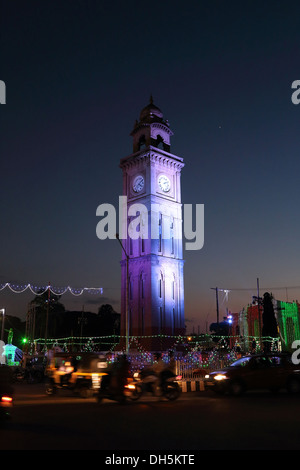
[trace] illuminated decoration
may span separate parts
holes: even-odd
[[[144,346],[146,338],[149,345],[158,340],[162,347],[162,360],[167,364],[169,360],[169,352],[172,351],[176,362],[176,373],[186,379],[191,379],[196,377],[203,376],[209,371],[220,370],[228,366],[233,362],[240,357],[235,348],[231,349],[226,344],[227,336],[203,335],[201,339],[196,336],[190,336],[190,340],[185,336],[156,335],[153,337],[129,337],[129,351],[127,354],[130,364],[130,368],[132,372],[139,371],[152,365],[155,359],[155,352],[146,350]],[[112,364],[120,354],[126,353],[125,348],[120,349],[119,346],[122,340],[124,345],[124,337],[113,335],[108,336],[90,337],[71,337],[47,340],[47,354],[52,350],[69,353],[83,351],[95,352],[106,354],[107,362]],[[271,350],[277,350],[277,345],[273,338],[262,338],[265,343],[268,339],[271,343]],[[44,346],[44,338],[34,340]],[[241,337],[232,337],[236,344]],[[248,342],[254,339],[258,341],[259,338],[248,338]],[[243,355],[249,354],[249,351],[244,351]]]
[[[184,166],[182,158],[170,153],[170,138],[173,134],[160,109],[154,105],[151,96],[150,103],[140,112],[140,117],[131,133],[133,140],[133,153],[120,161],[120,167],[123,172],[123,194],[127,199],[125,224],[128,230],[136,216],[127,216],[139,203],[147,208],[148,216],[147,233],[143,238],[141,226],[136,230],[138,237],[120,237],[123,245],[121,267],[121,333],[128,341],[128,337],[138,337],[144,347],[149,350],[163,350],[161,340],[163,336],[183,334],[185,330],[184,311],[184,293],[182,235],[181,171]]]
[[[19,365],[22,358],[23,354],[21,350],[15,346],[11,344],[6,344],[3,349],[4,349],[3,356],[5,357],[5,361],[6,365],[13,366]]]
[[[277,301],[275,307],[277,314],[277,318],[279,326],[279,331],[281,339],[283,343],[284,349],[291,349],[291,346],[294,340],[300,340],[299,310],[299,306],[298,302],[289,302]]]
[[[8,344],[12,344],[13,338],[13,330],[14,329],[10,328],[8,334]]]
[[[251,337],[256,337],[260,338],[261,335],[262,319],[263,308],[261,304],[258,304],[254,305],[249,305],[247,308],[247,317],[248,335]]]
[[[225,296],[226,303],[228,300],[228,295],[230,291],[231,290],[225,289],[219,289],[222,290],[224,292]]]
[[[83,346],[83,351],[86,352],[93,352],[95,349],[95,344],[92,338],[89,338],[87,343]]]
[[[189,360],[197,362],[199,358],[206,363],[212,362],[216,353],[222,349],[228,360],[236,358],[236,348],[230,348],[228,344],[228,339],[231,338],[234,345],[240,345],[246,355],[249,351],[244,346],[250,344],[254,340],[258,342],[260,337],[250,336],[245,339],[240,336],[218,336],[214,334],[212,335],[203,335],[202,339],[193,336],[187,337],[180,335],[179,336],[165,335],[139,336],[129,337],[129,352],[135,354],[136,352],[147,355],[152,353],[144,347],[149,341],[149,345],[154,340],[162,345],[161,350],[167,352],[171,351],[187,356]],[[52,338],[47,339],[47,346],[52,349],[56,348],[65,352],[70,350],[74,347],[87,351],[105,351],[118,352],[123,351],[125,354],[125,349],[121,350],[117,347],[122,341],[124,343],[125,336],[115,335],[104,335],[106,336],[89,337],[73,336],[61,338]],[[45,338],[38,338],[34,340],[35,345],[41,344],[43,347],[45,343]],[[263,337],[264,342],[269,341],[273,344],[277,344],[272,337]]]
[[[23,293],[29,289],[33,294],[38,295],[42,295],[49,290],[55,295],[62,295],[68,292],[75,296],[79,296],[86,292],[93,294],[103,294],[103,288],[83,287],[85,288],[73,288],[69,286],[65,287],[54,287],[49,285],[47,286],[38,286],[30,284],[24,285],[15,284],[9,283],[0,284],[0,291],[4,290],[5,288],[9,288],[12,292],[17,293]]]

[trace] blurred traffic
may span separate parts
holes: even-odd
[[[103,354],[91,353],[80,353],[74,354],[51,351],[48,355],[48,361],[45,369],[46,383],[46,393],[49,395],[54,395],[60,390],[65,389],[69,390],[83,398],[88,398],[93,396],[99,392],[102,377],[107,374],[108,364]]]
[[[300,392],[300,367],[292,362],[291,354],[278,353],[255,354],[242,357],[227,367],[220,370],[213,371],[205,375],[205,388],[221,394],[229,393],[233,395],[241,395],[250,390],[259,390],[266,389],[272,392],[277,392],[282,389],[295,394]]]

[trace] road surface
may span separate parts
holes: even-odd
[[[44,385],[22,385],[16,384],[16,395],[12,418],[8,423],[1,423],[1,432],[0,449],[5,450],[102,450],[106,452],[144,450],[180,451],[223,450],[300,450],[299,437],[300,395],[291,396],[284,392],[273,395],[269,392],[249,393],[242,397],[222,397],[209,392],[200,392],[182,393],[179,400],[174,402],[160,401],[152,397],[144,397],[139,401],[122,405],[106,399],[100,406],[94,398],[88,399],[76,398],[64,390],[57,396],[48,397],[44,394]]]

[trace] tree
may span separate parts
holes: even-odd
[[[223,321],[223,322],[216,323],[212,323],[209,328],[210,330],[215,336],[213,336],[213,340],[218,342],[220,340],[226,343],[227,347],[228,345],[228,338],[230,331],[229,325],[227,321]]]
[[[108,335],[120,335],[120,314],[116,312],[110,304],[104,304],[98,309],[99,324],[101,336]]]
[[[46,333],[48,338],[56,336],[63,321],[62,315],[65,313],[65,308],[63,304],[59,302],[61,296],[56,295],[51,292],[47,291],[35,296],[35,298],[29,303],[35,310],[35,331],[37,336],[44,337]],[[47,313],[48,314],[48,318],[47,333],[46,330]]]
[[[273,304],[273,299],[272,295],[266,292],[263,297],[263,308],[262,323],[263,321],[262,330],[262,334],[263,338],[267,337],[276,338],[278,337],[278,331]],[[266,340],[264,343],[264,351],[270,351],[271,345],[270,341]]]

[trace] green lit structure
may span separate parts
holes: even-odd
[[[3,343],[2,348],[3,351],[1,355],[2,356],[0,362],[10,366],[15,366],[19,365],[23,354],[21,350],[16,346],[15,347],[12,343],[13,337],[13,332],[12,327],[9,331],[8,336],[8,345]]]
[[[277,319],[279,327],[281,340],[282,340],[282,348],[285,350],[291,350],[292,343],[296,340],[300,340],[300,335],[299,312],[299,306],[298,302],[289,302],[277,301]]]
[[[19,360],[16,360],[16,352],[18,348],[15,346],[11,344],[6,344],[4,347],[4,355],[6,360],[6,364],[10,366],[20,365],[19,364]]]

